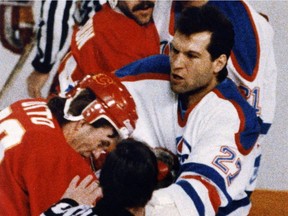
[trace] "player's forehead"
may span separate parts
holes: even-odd
[[[177,31],[174,36],[173,41],[172,39],[171,45],[180,52],[198,52],[200,53],[206,50],[210,42],[211,38],[211,33],[207,31],[196,33],[194,33],[188,36],[178,31]]]

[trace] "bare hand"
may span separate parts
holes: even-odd
[[[44,85],[48,79],[49,77],[49,73],[45,74],[41,73],[37,71],[33,71],[29,76],[27,79],[28,91],[29,96],[35,98],[41,97],[41,91]]]
[[[77,187],[77,184],[80,179],[78,175],[73,178],[61,199],[68,198],[75,200],[79,205],[83,204],[84,205],[90,205],[94,206],[97,199],[102,198],[102,190],[98,183],[99,182],[97,182],[93,180],[93,176],[91,175],[86,176],[80,183]]]

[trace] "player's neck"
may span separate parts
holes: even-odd
[[[180,95],[179,98],[181,100],[183,107],[183,108],[187,109],[192,106],[193,106],[198,103],[201,99],[216,87],[218,83],[215,81],[216,82],[208,83],[210,84],[198,88]]]

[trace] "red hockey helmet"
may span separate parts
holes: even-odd
[[[65,105],[64,111],[66,119],[74,121],[84,119],[91,124],[102,118],[108,120],[115,128],[119,134],[123,138],[128,138],[131,134],[135,128],[136,122],[138,118],[136,111],[136,106],[132,97],[126,88],[114,75],[110,74],[99,73],[95,75],[87,75],[83,80],[79,82],[77,86],[69,92],[67,94],[68,98]],[[95,95],[96,99],[86,106],[83,110],[80,116],[73,116],[70,114],[68,112],[71,102],[75,99],[80,92],[86,88],[90,89]]]

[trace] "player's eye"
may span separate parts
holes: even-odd
[[[197,58],[197,56],[196,55],[191,53],[187,53],[186,56],[191,59],[193,58]]]
[[[108,148],[110,146],[110,142],[108,141],[101,141],[101,143],[97,146],[100,148]]]
[[[174,44],[170,44],[170,52],[172,52],[173,54],[177,54],[180,52],[172,45]]]

